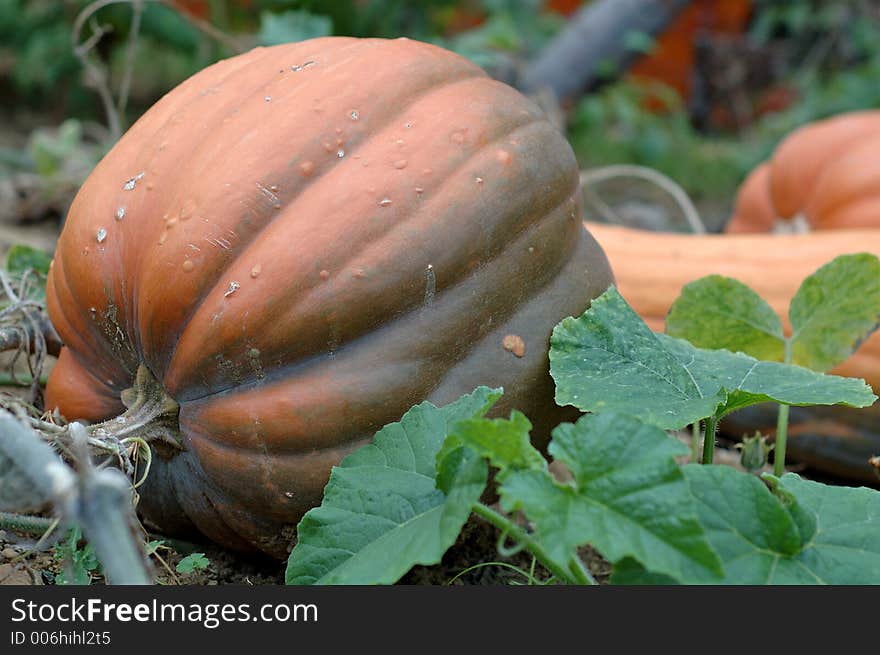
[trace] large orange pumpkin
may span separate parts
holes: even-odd
[[[734,214],[724,230],[731,233],[764,232],[776,227],[783,227],[799,215],[810,229],[825,230],[873,227],[880,227],[880,167],[877,156],[880,151],[880,109],[846,113],[807,124],[790,133],[777,147],[769,161],[761,164],[753,171],[739,189]]]
[[[517,406],[535,420],[538,435],[560,420],[547,367],[548,336],[559,319],[581,313],[613,280],[604,254],[584,228],[578,202],[578,168],[571,149],[537,106],[461,57],[433,46],[408,40],[326,38],[253,51],[212,65],[167,94],[130,129],[89,177],[73,203],[58,245],[47,293],[50,316],[66,345],[47,385],[47,404],[71,419],[104,420],[134,405],[133,379],[171,410],[162,420],[179,448],[159,446],[139,506],[146,519],[172,533],[200,532],[227,546],[284,555],[290,543],[290,527],[320,499],[332,465],[418,401],[448,402],[482,384],[506,388],[499,414]]]

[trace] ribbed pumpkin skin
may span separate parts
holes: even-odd
[[[252,51],[209,67],[170,92],[141,118],[102,161],[77,195],[61,236],[48,286],[48,311],[66,346],[49,379],[46,402],[70,418],[105,419],[121,412],[120,393],[131,385],[137,366],[144,363],[180,407],[180,427],[186,451],[168,459],[156,457],[139,505],[146,518],[171,532],[200,532],[232,548],[257,548],[282,557],[291,541],[286,528],[319,501],[332,464],[421,399],[444,404],[482,384],[506,388],[498,414],[517,406],[534,420],[539,438],[560,418],[546,361],[550,331],[562,317],[579,314],[613,281],[605,256],[580,223],[577,164],[568,144],[534,104],[464,59],[439,48],[408,40],[328,38]],[[520,335],[527,346],[523,358],[503,349],[502,340],[508,334]]]
[[[733,215],[725,227],[726,233],[758,233],[793,227],[788,221],[800,215],[811,230],[823,230],[871,228],[880,226],[880,169],[877,165],[877,153],[880,146],[880,110],[868,110],[846,113],[807,124],[791,132],[778,146],[770,159],[756,167],[740,187]]]

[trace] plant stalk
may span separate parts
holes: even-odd
[[[778,477],[783,475],[785,470],[785,462],[787,442],[787,431],[790,407],[784,404],[780,404],[778,411],[777,427],[776,434],[774,454],[774,474]],[[784,364],[792,364],[792,354],[791,339],[784,339]]]
[[[705,418],[705,426],[703,447],[702,464],[712,464],[714,457],[714,450],[717,421],[718,420],[716,416]]]
[[[473,512],[503,532],[507,533],[511,538],[525,546],[545,568],[558,579],[567,584],[595,585],[596,581],[585,568],[578,558],[573,558],[567,567],[561,566],[550,557],[541,545],[537,542],[524,530],[504,516],[481,503],[477,502],[472,505]]]

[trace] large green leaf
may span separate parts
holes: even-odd
[[[529,420],[518,411],[513,411],[509,419],[470,419],[459,422],[445,444],[444,449],[460,444],[465,445],[480,456],[488,459],[492,465],[500,469],[500,478],[510,469],[525,469],[546,470],[547,463],[543,456],[531,445],[530,433],[532,426]]]
[[[862,380],[823,375],[800,367],[773,362],[761,362],[747,355],[720,350],[702,350],[683,340],[653,333],[612,286],[581,317],[564,319],[553,331],[550,351],[551,373],[556,383],[556,402],[562,405],[570,404],[589,412],[612,410],[632,415],[665,429],[678,429],[706,417],[723,414],[756,403],[771,401],[794,405],[841,404],[857,407],[869,406],[877,399]]]
[[[880,492],[871,489],[830,486],[802,479],[793,473],[774,481],[778,488],[775,495],[757,478],[728,467],[687,465],[684,471],[691,489],[698,502],[700,521],[724,567],[723,584],[880,584]],[[628,560],[615,570],[613,582],[644,584],[669,581]],[[706,576],[703,581],[709,583],[718,582]]]
[[[742,352],[758,359],[776,361],[783,360],[784,336],[781,321],[773,309],[756,293],[746,285],[734,279],[717,275],[709,275],[686,285],[671,307],[666,319],[666,335],[685,339],[697,347],[709,349],[724,349],[733,352]]]
[[[427,401],[410,409],[399,422],[387,425],[376,434],[373,442],[348,456],[332,472],[320,506],[309,511],[299,523],[297,543],[289,558],[286,574],[287,584],[386,584],[395,582],[415,564],[436,564],[454,541],[486,485],[487,467],[486,462],[470,452],[454,452],[446,466],[445,493],[437,487],[435,458],[453,425],[459,421],[484,415],[500,396],[501,391],[480,387],[471,394],[439,409]]]
[[[576,424],[562,424],[555,429],[549,449],[551,454],[568,467],[574,478],[573,484],[561,484],[546,471],[533,469],[508,469],[499,489],[503,506],[507,511],[522,510],[534,526],[534,538],[540,542],[549,557],[564,566],[575,556],[577,547],[590,543],[612,563],[631,556],[648,568],[687,581],[716,577],[722,572],[697,519],[696,509],[687,484],[675,458],[688,452],[687,448],[660,429],[623,415],[605,413],[582,417]]]
[[[805,279],[791,303],[789,313],[792,329],[792,356],[795,363],[816,370],[829,370],[850,356],[858,346],[880,324],[880,259],[870,253],[839,256]]]

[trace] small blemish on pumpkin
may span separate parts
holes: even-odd
[[[178,220],[176,217],[171,217],[166,220],[166,229],[170,229],[172,228],[177,224]]]
[[[107,237],[107,233],[106,229],[102,228],[99,228],[96,233],[96,239],[98,243],[102,243],[106,238]]]
[[[159,144],[158,149],[160,151],[164,150],[167,146],[168,145],[167,141],[164,141]]]
[[[195,263],[191,260],[185,260],[182,265],[182,269],[186,272],[191,272],[195,267]]]
[[[457,130],[452,133],[450,137],[453,143],[460,145],[464,144],[465,140],[465,135],[463,130]]]
[[[411,121],[407,121],[405,124],[405,128],[408,129],[412,128],[413,127],[413,123]]]
[[[118,207],[116,211],[115,216],[117,220],[122,220],[125,216],[126,211],[124,207]]]
[[[164,244],[167,239],[168,235],[168,231],[163,231],[159,238],[158,243],[160,246]]]
[[[535,249],[535,248],[531,246],[528,248],[528,252],[530,253],[534,253]]]
[[[87,256],[89,253],[89,247],[87,246],[83,248],[82,253],[83,256]]]
[[[408,164],[407,160],[403,159],[401,159],[394,162],[393,165],[395,169],[401,170],[405,168],[406,168],[407,164]]]
[[[274,193],[278,191],[279,189],[278,185],[272,185],[269,187],[270,191]]]
[[[403,148],[405,145],[405,141],[402,139],[397,139],[395,142],[398,148]]]
[[[512,155],[509,151],[501,149],[497,151],[495,156],[497,161],[503,165],[509,165],[512,160]]]
[[[426,168],[422,170],[422,174],[425,175],[431,175],[433,172],[434,171],[430,168]]]
[[[319,272],[319,276],[322,280],[326,280],[330,278],[330,273],[328,270],[324,269]]]
[[[335,148],[334,144],[329,141],[323,141],[322,144],[323,148],[329,153],[333,151]]]
[[[299,168],[302,175],[307,177],[313,174],[315,167],[314,163],[310,161],[305,161],[300,164]]]
[[[425,190],[421,187],[414,187],[414,190],[416,194],[421,195],[424,191]]]
[[[525,355],[526,346],[524,341],[519,335],[507,335],[502,340],[502,348],[520,358]]]
[[[357,269],[354,273],[354,277],[358,279],[363,279],[367,277],[366,272],[362,269]]]
[[[379,206],[384,207],[390,206],[392,204],[392,200],[389,198],[384,198],[378,202]]]
[[[234,293],[239,289],[241,285],[236,281],[231,281],[225,293],[224,292],[224,297],[228,297]]]
[[[261,272],[261,266],[262,265],[258,264],[254,266],[253,266],[250,272],[251,279],[252,278],[257,278]]]
[[[155,186],[153,182],[148,182],[146,185],[146,190],[148,191],[152,191],[155,187]]]

